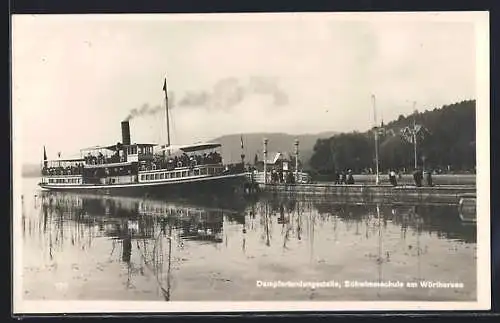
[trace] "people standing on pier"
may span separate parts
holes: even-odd
[[[340,184],[340,173],[337,171],[336,170],[334,176],[335,180],[334,184]]]
[[[423,174],[422,170],[421,170],[417,168],[414,172],[413,175],[414,180],[415,184],[417,187],[421,187],[422,186]]]
[[[348,172],[347,180],[346,183],[351,185],[355,183],[354,180],[352,172],[353,171],[349,169]]]
[[[389,173],[389,178],[391,185],[396,186],[397,186],[397,183],[396,174],[394,170],[391,170]]]
[[[343,170],[341,173],[340,180],[340,184],[347,184],[347,179],[345,171]]]
[[[426,173],[426,178],[427,186],[431,187],[433,186],[432,177],[432,170],[428,170]]]

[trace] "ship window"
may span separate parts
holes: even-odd
[[[200,172],[202,175],[206,175],[207,173],[207,169],[206,168],[202,168],[200,171]]]
[[[208,168],[208,174],[211,175],[214,173],[214,168]]]
[[[155,180],[161,179],[160,178],[158,173],[156,174],[155,175]]]
[[[160,179],[164,179],[165,177],[165,173],[161,173],[160,175]]]
[[[188,172],[187,171],[183,171],[182,173],[182,177],[184,177],[188,176]]]
[[[145,175],[141,175],[141,180],[145,180]]]
[[[199,175],[200,174],[200,170],[199,169],[195,169],[194,171],[194,175]]]
[[[176,172],[175,175],[176,178],[179,178],[181,176],[181,172]]]

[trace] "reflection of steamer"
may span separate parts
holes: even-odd
[[[121,238],[125,235],[131,234],[132,238],[141,238],[154,236],[154,225],[164,226],[170,225],[179,230],[180,237],[187,240],[203,240],[217,242],[222,242],[223,215],[239,216],[241,210],[233,210],[177,204],[157,200],[123,197],[117,197],[93,195],[86,195],[57,192],[41,192],[42,208],[63,214],[78,222],[92,222],[102,225],[107,236]]]
[[[57,232],[68,232],[74,229],[74,232],[69,232],[71,244],[86,244],[90,249],[92,238],[99,236],[106,236],[113,240],[112,254],[117,253],[121,262],[126,263],[128,270],[127,286],[132,286],[134,275],[152,274],[156,281],[163,297],[167,301],[171,299],[171,281],[174,270],[172,264],[176,263],[180,257],[176,255],[176,248],[182,245],[182,241],[202,241],[212,243],[222,243],[223,216],[237,211],[177,204],[147,199],[88,195],[81,195],[58,192],[42,192],[40,205],[45,219],[52,218],[50,232],[55,232],[49,237],[57,236]],[[54,253],[52,239],[49,244],[50,254]],[[77,240],[84,235],[89,238]],[[115,251],[115,245],[122,248]],[[101,233],[96,235],[96,230]],[[63,231],[63,225],[67,227]]]

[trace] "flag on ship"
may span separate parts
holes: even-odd
[[[167,87],[166,78],[165,76],[164,81],[163,88],[161,89],[165,92],[166,104],[168,110],[169,107],[169,101]]]
[[[244,144],[242,135],[240,137],[241,147],[242,151],[244,148]]]

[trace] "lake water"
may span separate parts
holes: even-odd
[[[361,301],[373,300],[444,301],[476,301],[476,225],[460,222],[457,206],[435,205],[345,205],[323,200],[261,198],[257,200],[181,201],[158,201],[141,198],[125,198],[41,192],[36,190],[36,179],[23,179],[24,199],[22,217],[22,243],[23,279],[23,296],[25,300],[161,300],[167,301],[190,300],[322,300]],[[440,282],[433,288],[419,286],[420,281]],[[319,283],[314,288],[308,284],[313,282]],[[276,287],[262,286],[266,282]]]

